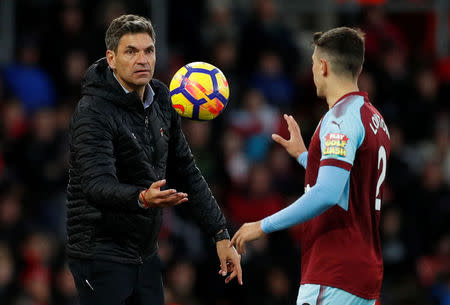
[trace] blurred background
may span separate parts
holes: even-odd
[[[380,305],[450,305],[450,87],[449,0],[254,0],[205,0],[201,1],[163,0],[144,1],[30,0],[0,0],[0,305],[78,305],[74,283],[65,261],[65,215],[68,151],[66,135],[71,114],[80,97],[80,82],[87,67],[105,54],[104,33],[112,19],[126,12],[150,17],[157,32],[157,68],[155,77],[168,84],[173,74],[184,64],[194,61],[207,61],[219,67],[227,77],[231,88],[230,101],[223,114],[211,122],[183,121],[183,127],[199,167],[209,183],[228,220],[231,234],[243,223],[260,219],[290,204],[303,193],[303,169],[279,146],[271,142],[270,133],[289,134],[281,114],[290,113],[299,121],[305,141],[309,140],[320,118],[327,110],[326,103],[316,97],[311,72],[311,33],[342,25],[358,27],[366,32],[366,62],[360,80],[360,89],[368,92],[372,102],[382,113],[390,129],[392,148],[382,209],[381,231],[385,271]],[[296,228],[276,233],[249,245],[247,255],[243,256],[244,287],[232,283],[226,286],[218,275],[219,265],[212,241],[203,234],[192,220],[187,209],[180,208],[164,210],[164,222],[159,241],[167,304],[197,305],[204,304],[253,304],[274,305],[295,304],[300,278],[299,235]]]

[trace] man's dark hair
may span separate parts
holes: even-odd
[[[113,20],[110,25],[106,32],[105,37],[105,42],[107,49],[116,52],[120,40],[123,35],[131,33],[148,33],[151,38],[155,41],[156,35],[150,20],[144,17],[136,15],[128,14],[130,15],[123,15]]]
[[[313,34],[313,39],[312,44],[317,47],[318,50],[325,53],[330,56],[331,65],[335,73],[340,74],[346,74],[350,75],[354,78],[358,76],[361,70],[364,60],[364,53],[365,49],[364,44],[364,34],[361,30],[344,27],[338,27],[325,32],[317,32]]]

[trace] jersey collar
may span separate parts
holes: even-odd
[[[348,96],[357,95],[361,96],[363,97],[365,102],[368,102],[368,96],[367,92],[361,91],[352,91],[354,92],[350,92],[344,95],[336,101],[336,103],[330,108],[333,108],[339,103],[346,99]]]

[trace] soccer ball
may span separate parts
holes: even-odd
[[[206,120],[211,120],[218,116],[223,110],[228,102],[229,94],[229,88],[228,83],[224,75],[219,69],[212,65],[204,62],[194,62],[186,65],[176,72],[169,85],[171,102],[173,107],[179,115],[190,119],[203,121]]]

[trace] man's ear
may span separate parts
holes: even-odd
[[[324,58],[320,58],[321,68],[321,75],[323,76],[327,76],[329,67],[329,62],[325,59]]]
[[[110,50],[107,50],[106,52],[106,56],[108,64],[109,64],[110,68],[114,70],[116,65],[115,64],[115,55],[114,51]]]

